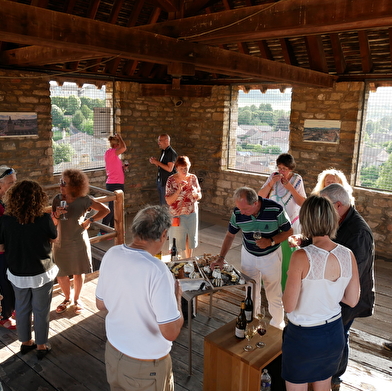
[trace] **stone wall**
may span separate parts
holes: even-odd
[[[350,183],[354,188],[354,197],[356,198],[356,207],[372,229],[375,238],[377,254],[389,258],[392,241],[392,197],[391,193],[361,189],[354,187],[354,171],[356,166],[362,104],[364,93],[364,83],[339,83],[334,88],[328,89],[293,88],[290,141],[290,151],[296,159],[298,172],[303,176],[308,196],[317,182],[317,175],[325,169],[332,167],[342,170],[346,175]],[[261,175],[242,173],[224,169],[220,171],[219,178],[216,182],[215,196],[209,204],[202,203],[202,209],[221,214],[228,220],[233,205],[232,196],[235,189],[241,186],[249,186],[258,190],[268,177]],[[304,142],[302,138],[303,127],[305,119],[332,119],[341,121],[340,140],[337,144],[310,142]]]
[[[143,204],[158,202],[156,183],[157,168],[148,162],[151,156],[160,157],[160,151],[157,144],[157,137],[163,133],[168,133],[171,137],[171,145],[179,155],[187,155],[192,163],[191,172],[195,173],[202,182],[203,194],[203,203],[215,196],[215,184],[219,177],[222,155],[222,146],[223,140],[222,127],[227,132],[230,107],[230,89],[226,87],[213,87],[211,96],[202,98],[183,98],[184,103],[176,108],[169,97],[142,97],[141,86],[135,83],[116,82],[114,102],[118,125],[123,137],[126,141],[128,148],[123,157],[128,160],[130,164],[125,183],[126,205],[129,212],[136,212]]]
[[[58,183],[60,175],[53,175],[53,162],[51,109],[49,77],[31,72],[0,71],[0,112],[37,112],[38,136],[8,137],[0,137],[0,165],[4,164],[16,169],[18,180],[29,179],[35,180],[44,185]],[[106,177],[103,169],[87,172],[91,184],[100,187],[104,186]]]
[[[49,84],[47,80],[38,78],[36,74],[32,73],[22,73],[0,70],[0,110],[2,113],[7,112],[36,112],[38,124],[38,136],[10,137],[0,137],[0,164],[4,164],[17,169],[19,179],[34,179],[41,183],[48,181],[52,176],[53,171],[51,139],[52,138],[51,125],[51,111],[49,91]]]
[[[202,210],[220,215],[227,221],[233,207],[232,194],[237,187],[246,185],[258,189],[264,182],[267,176],[237,172],[226,169],[229,158],[229,149],[233,148],[233,134],[229,135],[229,124],[235,120],[236,104],[236,94],[231,95],[230,87],[220,86],[213,87],[211,96],[206,98],[184,98],[184,104],[176,108],[169,97],[142,97],[141,86],[135,83],[116,82],[112,89],[116,129],[121,132],[129,148],[123,156],[130,163],[125,185],[125,204],[127,213],[134,213],[144,204],[158,202],[155,186],[156,167],[147,162],[150,156],[158,157],[160,152],[156,142],[160,133],[169,133],[172,138],[172,145],[179,154],[188,155],[192,163],[191,169],[202,181],[203,197],[199,205]],[[308,195],[316,182],[318,172],[331,166],[341,169],[348,177],[352,185],[355,165],[363,91],[364,83],[340,83],[330,89],[294,88],[292,96],[290,151],[296,158],[299,172],[303,177]],[[58,183],[59,177],[53,175],[49,86],[49,79],[42,79],[39,74],[0,71],[0,112],[22,111],[37,112],[39,132],[36,137],[0,137],[0,164],[7,164],[17,169],[19,179],[32,178],[43,184]],[[389,250],[392,242],[392,194],[355,188],[356,206],[372,228],[376,241],[376,250],[379,255],[390,258]],[[306,143],[302,141],[303,120],[308,119],[337,119],[342,121],[339,144]],[[87,171],[91,184],[105,188],[105,170]],[[233,116],[230,111],[233,98]]]
[[[292,92],[292,108],[290,122],[290,150],[297,162],[297,170],[304,177],[307,193],[310,193],[317,181],[317,175],[325,169],[332,167],[344,172],[350,184],[354,184],[354,173],[356,168],[358,144],[360,129],[364,83],[345,83],[337,83],[335,88],[327,89],[295,88]],[[304,123],[306,119],[319,120],[341,120],[340,138],[338,143],[303,142],[303,135]]]

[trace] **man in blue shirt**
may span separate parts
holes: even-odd
[[[222,267],[227,253],[230,249],[236,234],[241,230],[242,234],[241,265],[242,271],[256,281],[255,308],[259,309],[261,302],[261,281],[262,279],[268,303],[268,309],[272,318],[270,324],[275,327],[282,329],[285,325],[282,301],[281,276],[281,266],[282,252],[279,244],[288,238],[293,232],[288,218],[282,206],[272,200],[259,197],[254,189],[247,187],[239,187],[234,194],[235,208],[232,214],[227,232],[221,248],[219,259],[211,267],[217,266]]]

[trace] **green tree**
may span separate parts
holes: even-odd
[[[67,97],[57,96],[53,96],[52,98],[51,96],[51,101],[52,105],[55,105],[59,107],[64,112],[66,111],[68,102],[68,98]]]
[[[81,125],[85,119],[85,118],[83,114],[80,110],[77,110],[72,118],[72,123],[77,129],[81,130]]]
[[[249,125],[252,117],[252,112],[249,110],[239,110],[238,117],[238,124]]]
[[[375,188],[376,186],[376,182],[379,176],[379,167],[372,165],[373,166],[363,167],[362,168],[360,172],[360,176],[361,186],[366,187],[370,187]]]
[[[86,119],[92,119],[93,117],[93,110],[92,110],[86,105],[82,104],[81,109],[81,110],[83,114]]]
[[[274,113],[271,111],[262,111],[260,110],[256,112],[256,114],[258,117],[261,123],[263,123],[267,124],[272,127],[274,125],[275,121]]]
[[[282,114],[283,115],[279,115],[276,119],[275,130],[278,131],[278,130],[285,131],[289,131],[290,129],[289,130],[290,121],[289,116]]]
[[[53,152],[54,164],[58,164],[62,162],[70,162],[72,157],[75,153],[75,151],[70,144],[59,144],[55,142],[53,144]]]
[[[265,146],[262,148],[262,152],[266,154],[273,154],[278,155],[282,152],[280,147],[278,146],[273,145],[269,146]]]
[[[392,168],[392,154],[390,154],[387,161],[381,166],[380,174],[376,182],[376,188],[384,190],[392,191],[392,174],[391,176]]]
[[[61,129],[64,129],[69,130],[69,128],[71,124],[71,119],[65,116],[64,117],[62,123],[60,125]]]
[[[86,119],[82,122],[81,127],[81,131],[86,133],[90,135],[93,135],[94,133],[94,126],[93,119]]]
[[[272,105],[269,103],[261,103],[259,106],[259,110],[264,111],[273,111]]]
[[[81,107],[81,101],[79,97],[72,95],[68,97],[67,108],[67,114],[74,115],[78,109],[79,110]]]
[[[385,133],[390,132],[388,131],[392,129],[392,116],[385,116],[381,118],[380,123],[381,127],[380,132]]]
[[[60,128],[62,123],[64,120],[64,113],[62,109],[56,105],[54,104],[52,104],[51,111],[52,121],[52,125],[56,127]]]
[[[390,142],[385,142],[383,145],[387,153],[390,154],[392,153],[392,141],[388,141]]]

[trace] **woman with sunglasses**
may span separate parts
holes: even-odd
[[[276,160],[277,171],[271,174],[257,194],[264,198],[269,198],[275,201],[283,207],[288,216],[292,226],[294,235],[301,233],[299,217],[300,209],[306,198],[306,196],[303,179],[300,175],[294,172],[296,165],[294,158],[290,153],[281,153]],[[284,290],[287,277],[287,271],[293,249],[289,245],[288,241],[281,242],[282,256],[282,289]]]
[[[0,291],[4,297],[2,301],[2,317],[0,320],[0,326],[10,330],[16,329],[16,325],[15,320],[11,317],[15,308],[15,298],[12,286],[6,274],[7,268],[6,260],[4,251],[0,249]],[[3,198],[7,190],[16,183],[16,170],[5,165],[1,165],[0,168],[0,216],[4,215],[5,205],[3,202]]]
[[[62,172],[60,183],[60,193],[54,197],[52,205],[52,217],[58,229],[58,238],[54,244],[54,260],[59,269],[57,279],[65,297],[62,303],[58,305],[56,312],[59,313],[66,311],[71,302],[71,281],[69,276],[73,275],[73,289],[74,293],[73,298],[75,314],[80,314],[84,309],[80,297],[85,275],[92,272],[91,248],[88,233],[87,231],[93,221],[103,219],[109,212],[109,208],[105,205],[96,201],[88,195],[89,189],[89,182],[87,176],[82,171],[75,169],[68,169]],[[98,211],[94,216],[86,219],[86,215],[92,209]],[[61,201],[66,201],[66,207],[59,207]]]

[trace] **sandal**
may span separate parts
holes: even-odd
[[[75,304],[75,314],[81,314],[84,309],[84,308],[81,302],[79,302],[75,301],[74,306]]]
[[[14,321],[11,319],[1,319],[0,322],[0,326],[1,326],[9,330],[16,330],[16,326],[15,321]]]
[[[56,308],[56,313],[62,313],[66,311],[68,306],[71,304],[71,301],[66,299]]]

